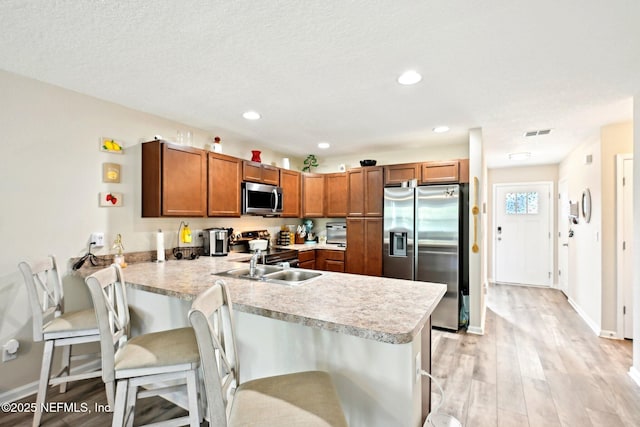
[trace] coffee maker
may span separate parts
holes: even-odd
[[[203,230],[204,251],[204,255],[209,256],[226,256],[229,251],[229,236],[233,234],[233,229],[229,228],[212,228]]]

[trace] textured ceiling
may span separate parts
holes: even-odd
[[[333,155],[380,150],[393,146],[423,147],[468,141],[468,129],[479,127],[483,130],[486,157],[489,167],[508,166],[508,152],[532,151],[532,159],[517,164],[557,163],[578,143],[598,138],[601,125],[632,119],[632,96],[640,93],[640,1],[563,0],[511,1],[504,0],[338,1],[214,1],[210,0],[88,1],[1,0],[0,5],[0,68],[150,113],[299,156],[315,152],[318,141],[331,141]],[[407,68],[421,72],[423,80],[415,86],[398,86],[396,77]],[[251,123],[241,117],[242,112],[251,109],[261,112],[263,119]],[[524,139],[524,131],[553,128],[551,135]],[[452,127],[448,134],[433,134],[432,127],[443,124]]]

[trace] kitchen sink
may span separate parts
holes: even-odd
[[[256,267],[255,276],[250,276],[249,273],[250,270],[249,267],[243,267],[222,272],[213,274],[227,277],[231,277],[246,278],[256,280],[262,280],[264,276],[271,273],[283,271],[282,267],[278,266],[268,265],[260,265]]]
[[[244,267],[230,270],[218,273],[212,273],[212,274],[225,277],[231,277],[262,281],[274,283],[293,285],[300,285],[311,279],[321,276],[321,272],[298,269],[284,269],[278,266],[264,265],[256,266],[256,272],[254,276],[249,276],[249,267]]]
[[[322,275],[322,273],[313,271],[302,270],[298,269],[286,269],[279,272],[269,274],[265,277],[268,281],[272,281],[285,282],[289,284],[299,284],[308,280],[318,277]]]

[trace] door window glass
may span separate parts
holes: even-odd
[[[510,192],[505,194],[505,213],[511,215],[517,214],[516,215],[528,214],[533,215],[538,214],[538,192],[520,192],[516,193]]]

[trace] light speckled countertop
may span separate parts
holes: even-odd
[[[294,249],[299,251],[303,251],[317,249],[323,249],[336,250],[345,251],[347,247],[341,247],[336,244],[321,244],[315,243],[317,244],[293,244],[285,246],[277,246],[281,248]]]
[[[333,272],[324,272],[322,276],[307,282],[300,286],[293,286],[243,279],[223,277],[228,284],[234,309],[244,312],[389,343],[398,344],[408,343],[419,333],[447,289],[444,285]],[[211,274],[248,265],[237,261],[247,260],[247,254],[231,254],[226,257],[201,257],[195,260],[169,261],[162,263],[149,262],[129,265],[123,271],[127,284],[135,288],[190,301],[221,277]]]

